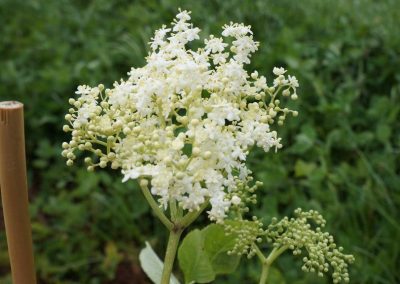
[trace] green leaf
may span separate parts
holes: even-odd
[[[190,232],[184,239],[178,251],[178,258],[180,267],[184,274],[185,279],[185,283],[208,283],[214,280],[216,275],[214,271],[210,260],[204,248],[204,239],[201,231],[197,229]]]
[[[206,227],[202,230],[195,230],[191,232],[186,236],[181,245],[178,252],[179,265],[184,273],[186,283],[208,283],[214,280],[217,274],[227,274],[235,271],[240,261],[240,256],[234,255],[228,255],[227,252],[232,249],[235,243],[235,235],[226,235],[223,225],[211,224]]]
[[[207,254],[210,260],[215,273],[218,274],[227,274],[231,273],[235,271],[240,261],[240,256],[236,255],[228,255],[227,252],[232,249],[235,243],[235,235],[226,235],[223,226],[216,224],[209,225],[201,231],[204,239],[204,247]]]
[[[163,263],[159,258],[152,248],[148,242],[146,242],[146,248],[142,249],[139,255],[139,258],[141,265],[142,268],[148,277],[156,284],[161,283],[162,272],[164,264]],[[171,277],[170,284],[180,284],[176,277],[172,274]]]

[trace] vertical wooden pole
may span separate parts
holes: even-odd
[[[10,102],[0,102],[0,184],[3,209],[6,232],[13,282],[15,284],[36,284],[36,279],[33,255],[31,231],[30,221],[28,209],[28,196],[26,171],[25,148],[24,127],[23,104],[16,102],[8,101]]]

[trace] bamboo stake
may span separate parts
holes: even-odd
[[[33,255],[31,231],[30,221],[28,209],[28,197],[25,152],[23,104],[18,102],[8,101],[0,103],[0,184],[3,209],[6,232],[11,268],[13,284],[36,284],[36,279]]]

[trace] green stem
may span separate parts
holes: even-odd
[[[183,227],[187,227],[199,217],[199,216],[207,207],[210,201],[206,200],[199,209],[200,210],[190,212],[183,216],[180,222],[180,225]]]
[[[154,213],[167,228],[170,232],[172,230],[174,226],[172,222],[167,218],[161,209],[158,205],[158,204],[154,199],[148,188],[146,183],[141,181],[143,181],[144,180],[140,180],[139,182],[142,192],[150,206],[153,209]]]
[[[288,249],[288,246],[276,247],[270,253],[267,258],[263,255],[261,251],[257,245],[253,245],[256,251],[256,253],[260,260],[262,264],[262,270],[260,279],[259,284],[263,284],[267,283],[268,273],[269,275],[269,270],[272,264],[282,253]]]
[[[182,233],[186,227],[196,220],[199,215],[203,212],[208,205],[209,201],[207,199],[199,209],[199,210],[187,213],[185,216],[181,217],[182,211],[176,207],[176,201],[170,202],[170,207],[172,222],[168,219],[164,213],[160,208],[148,188],[148,184],[146,179],[139,180],[140,187],[147,201],[153,210],[155,215],[159,218],[162,223],[166,226],[170,233],[165,256],[164,261],[164,266],[161,280],[161,284],[169,284],[178,246],[180,239]]]
[[[260,279],[259,284],[263,284],[267,283],[268,273],[269,275],[269,270],[270,266],[268,265],[263,265],[262,267],[262,271]]]
[[[169,284],[170,282],[171,275],[174,262],[175,259],[178,246],[181,235],[184,229],[178,227],[174,227],[170,232],[166,253],[164,260],[164,266],[162,274],[161,283],[162,284]]]
[[[176,206],[176,201],[174,200],[170,200],[169,203],[170,209],[170,213],[172,222],[175,222],[177,218],[182,217],[178,215],[179,213]]]
[[[203,212],[208,205],[208,199],[200,208],[199,210],[187,213],[186,215],[180,218],[176,219],[173,226],[170,230],[170,234],[168,242],[167,249],[164,261],[164,267],[162,275],[161,284],[169,284],[173,266],[176,255],[176,253],[181,235],[185,228],[187,228],[190,224],[196,220],[199,215]]]

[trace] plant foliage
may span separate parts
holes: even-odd
[[[68,107],[66,101],[79,84],[102,82],[110,84],[133,66],[141,66],[152,31],[173,17],[179,7],[194,11],[194,21],[204,28],[204,34],[217,34],[221,25],[231,20],[251,24],[256,38],[263,43],[251,67],[265,73],[274,66],[285,66],[297,76],[302,85],[299,95],[304,103],[299,104],[299,118],[289,122],[281,133],[286,150],[266,157],[261,151],[252,153],[250,167],[258,180],[264,181],[263,195],[254,213],[268,221],[274,216],[284,216],[298,207],[322,211],[327,220],[328,230],[335,233],[339,243],[352,252],[357,260],[349,276],[358,283],[400,283],[398,268],[400,261],[400,223],[398,218],[400,173],[400,74],[400,38],[398,34],[400,23],[400,2],[396,0],[373,1],[367,0],[242,1],[238,0],[186,1],[171,0],[121,1],[87,1],[1,0],[0,8],[0,100],[20,100],[25,104],[27,149],[32,223],[37,269],[41,283],[118,283],[119,272],[124,263],[138,264],[137,256],[147,237],[162,236],[162,227],[152,222],[151,214],[136,185],[130,183],[122,185],[119,177],[104,173],[91,174],[82,168],[67,169],[60,155],[62,142],[66,138],[60,130],[63,123],[60,118]],[[277,263],[277,270],[284,273],[287,283],[323,283],[331,281],[300,273],[292,259],[282,256]],[[259,276],[258,265],[242,263],[231,277],[222,276],[218,283],[254,283]],[[9,273],[5,235],[0,231],[0,283],[6,283]],[[163,251],[160,238],[153,237],[151,242],[156,251]]]

